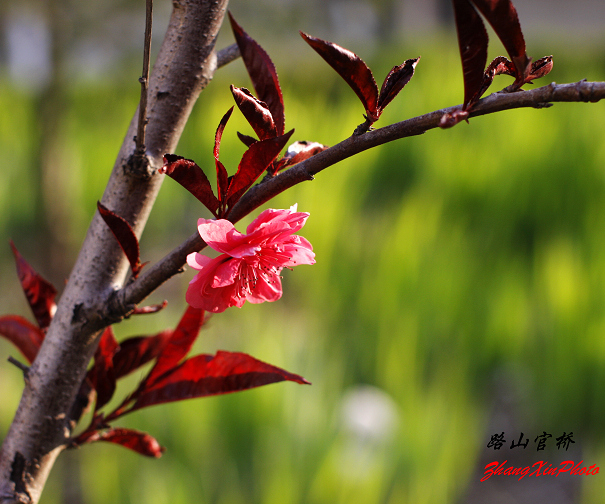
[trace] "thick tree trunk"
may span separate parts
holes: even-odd
[[[43,345],[26,378],[26,384],[18,410],[0,451],[0,502],[4,504],[22,502],[34,503],[38,501],[49,472],[57,456],[64,448],[72,427],[70,412],[88,364],[95,350],[101,329],[113,321],[104,320],[98,315],[114,290],[121,287],[126,279],[128,265],[112,234],[99,216],[95,214]],[[137,234],[141,234],[163,178],[156,173],[164,153],[174,151],[190,112],[201,90],[207,85],[216,69],[215,40],[227,6],[228,0],[175,0],[171,21],[150,80],[148,106],[147,146],[148,166],[137,167],[130,162],[135,149],[136,115],[131,124],[118,157],[102,200],[104,205],[129,221]]]

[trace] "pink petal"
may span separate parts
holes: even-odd
[[[282,295],[282,289],[281,278],[278,273],[274,275],[259,275],[255,288],[246,296],[246,300],[255,304],[261,303],[266,301],[271,302],[280,299]]]
[[[203,240],[211,247],[216,250],[223,253],[229,253],[233,248],[246,241],[246,236],[240,233],[236,230],[231,222],[224,219],[215,220],[203,219],[198,219],[198,231]]]
[[[216,314],[232,306],[241,307],[245,302],[258,303],[278,300],[282,295],[281,272],[284,267],[291,267],[302,264],[314,264],[315,258],[311,244],[303,237],[293,234],[305,225],[309,213],[296,212],[296,204],[288,210],[266,209],[248,226],[246,235],[239,233],[229,221],[223,219],[215,220],[199,219],[198,228],[200,235],[209,246],[223,254],[213,260],[198,253],[190,254],[187,259],[188,265],[200,271],[190,283],[186,297],[188,304]]]
[[[214,278],[212,282],[212,287],[214,288],[225,287],[234,284],[237,274],[238,276],[241,260],[235,259],[231,259],[226,261],[216,268],[214,274]]]
[[[315,254],[312,250],[311,244],[303,237],[297,235],[289,237],[292,239],[290,243],[284,244],[284,252],[291,258],[288,262],[283,264],[284,267],[292,267],[303,264],[307,264],[310,265],[315,264]]]
[[[282,229],[289,229],[290,233],[296,232],[303,227],[309,214],[305,212],[296,212],[296,205],[287,210],[283,209],[268,209],[262,212],[247,228],[247,234],[249,235],[270,225],[276,226],[273,230],[277,228]],[[262,230],[263,232],[272,233],[271,228]]]
[[[200,270],[208,265],[212,260],[211,258],[195,252],[187,255],[187,262],[189,266],[195,269]]]

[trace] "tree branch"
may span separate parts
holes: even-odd
[[[461,108],[461,105],[439,110],[368,132],[362,135],[354,135],[275,176],[252,187],[233,208],[229,214],[229,220],[234,223],[285,190],[299,183],[313,179],[315,174],[347,158],[366,150],[395,140],[418,135],[438,127],[442,116]],[[588,82],[584,80],[576,83],[559,85],[553,83],[533,90],[510,93],[500,92],[492,94],[478,102],[469,116],[474,117],[510,109],[523,107],[542,108],[548,107],[554,102],[595,102],[605,98],[605,82]],[[128,306],[132,306],[139,303],[164,282],[182,270],[188,254],[198,251],[207,246],[196,232],[157,263],[146,268],[136,281],[131,283],[115,294],[114,302],[107,305],[106,316],[117,317]]]
[[[37,503],[50,469],[69,436],[72,425],[69,413],[98,342],[99,330],[110,321],[103,321],[93,307],[124,283],[129,265],[111,232],[97,213],[93,218],[83,245],[42,346],[28,374],[28,379],[18,410],[0,451],[0,502],[4,504],[22,502]],[[146,141],[149,166],[145,171],[135,169],[129,162],[135,150],[134,138],[137,127],[137,113],[133,119],[117,159],[102,200],[103,204],[127,220],[140,236],[164,176],[155,175],[165,153],[174,150],[198,95],[211,79],[216,68],[214,45],[227,5],[227,0],[174,0],[170,23],[149,83],[148,118]]]

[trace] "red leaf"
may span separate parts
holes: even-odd
[[[491,25],[507,51],[517,71],[517,82],[519,87],[526,82],[526,78],[531,70],[530,65],[531,60],[526,53],[526,47],[516,9],[510,0],[472,0],[475,5]]]
[[[146,433],[130,429],[122,428],[115,428],[100,433],[96,433],[88,438],[84,442],[89,443],[99,441],[111,442],[132,450],[140,454],[150,457],[159,458],[165,450],[152,436]]]
[[[160,354],[173,333],[173,330],[165,330],[154,336],[146,337],[135,337],[124,340],[120,343],[120,347],[113,359],[114,375],[118,379],[136,370],[158,356]]]
[[[212,212],[216,217],[219,203],[212,190],[210,183],[202,169],[193,161],[171,154],[164,155],[164,166],[158,171],[169,176],[185,188]]]
[[[232,178],[229,187],[227,195],[227,205],[230,209],[265,170],[277,157],[295,130],[291,130],[284,135],[259,141],[251,145],[244,154],[241,160],[236,173]]]
[[[386,107],[411,79],[414,74],[415,68],[420,58],[407,59],[402,65],[393,67],[385,79],[381,88],[377,106],[378,110],[376,114],[380,115],[382,111]]]
[[[277,171],[300,162],[305,160],[322,151],[329,147],[316,142],[298,141],[289,146],[283,158],[279,162]]]
[[[140,261],[139,248],[138,240],[130,224],[123,218],[107,208],[102,203],[97,202],[99,213],[114,235],[127,258],[130,264],[135,279],[143,266]]]
[[[237,88],[231,84],[231,91],[238,107],[258,136],[260,140],[276,137],[277,133],[275,125],[271,113],[266,104],[253,96],[247,88]]]
[[[551,71],[553,67],[553,63],[552,56],[546,56],[532,63],[530,73],[526,81],[528,84],[535,79],[542,77],[546,75]]]
[[[41,345],[44,338],[43,331],[22,317],[16,315],[0,316],[0,335],[3,336],[14,344],[27,360],[31,364],[34,360]]]
[[[20,254],[11,239],[10,245],[14,255],[16,263],[17,272],[21,285],[38,324],[41,329],[46,329],[49,325],[53,317],[56,310],[56,306],[55,299],[57,292],[53,285],[47,281],[32,268]]]
[[[336,44],[317,38],[311,36],[301,31],[300,33],[303,38],[350,86],[360,99],[365,109],[368,118],[373,122],[378,119],[378,89],[374,78],[371,71],[365,63],[354,53]]]
[[[215,356],[203,354],[190,358],[141,393],[132,410],[163,403],[193,398],[230,393],[287,380],[303,384],[311,384],[300,376],[263,362],[243,353],[234,352],[218,351]]]
[[[177,327],[172,333],[169,339],[164,346],[158,358],[156,363],[145,380],[145,389],[168,371],[176,366],[187,354],[198,335],[200,330],[204,323],[204,311],[193,307],[189,306],[180,321]]]
[[[223,164],[219,160],[220,144],[225,127],[233,111],[233,107],[231,107],[223,117],[220,122],[215,134],[214,155],[216,168],[217,184],[218,199],[221,205],[221,215],[224,210],[225,203],[228,186],[228,174]]]
[[[99,344],[95,353],[95,359],[93,368],[89,371],[88,376],[92,387],[96,390],[97,396],[95,412],[110,401],[115,391],[116,385],[116,378],[113,363],[113,358],[119,347],[110,325],[104,331],[100,339]]]
[[[285,130],[285,122],[283,98],[275,66],[268,55],[257,42],[248,35],[234,19],[230,12],[229,14],[230,20],[233,32],[243,60],[255,90],[256,94],[261,101],[265,102],[273,117],[278,135],[283,135]]]
[[[515,77],[516,75],[516,70],[512,62],[502,56],[497,57],[490,63],[485,71],[482,85],[480,90],[476,95],[476,99],[469,105],[469,110],[476,102],[485,93],[492,83],[495,76],[503,74]]]
[[[454,12],[463,71],[464,85],[464,102],[463,109],[465,110],[479,99],[484,79],[484,71],[487,60],[488,36],[480,16],[468,0],[453,0]]]
[[[245,147],[250,147],[250,146],[258,141],[258,139],[248,135],[243,134],[239,132],[237,134],[239,139],[247,146]]]

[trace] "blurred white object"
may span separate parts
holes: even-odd
[[[390,439],[393,435],[399,421],[398,407],[392,398],[385,392],[379,388],[367,385],[362,385],[349,390],[343,397],[341,409],[342,421],[347,432],[365,440],[377,443]]]

